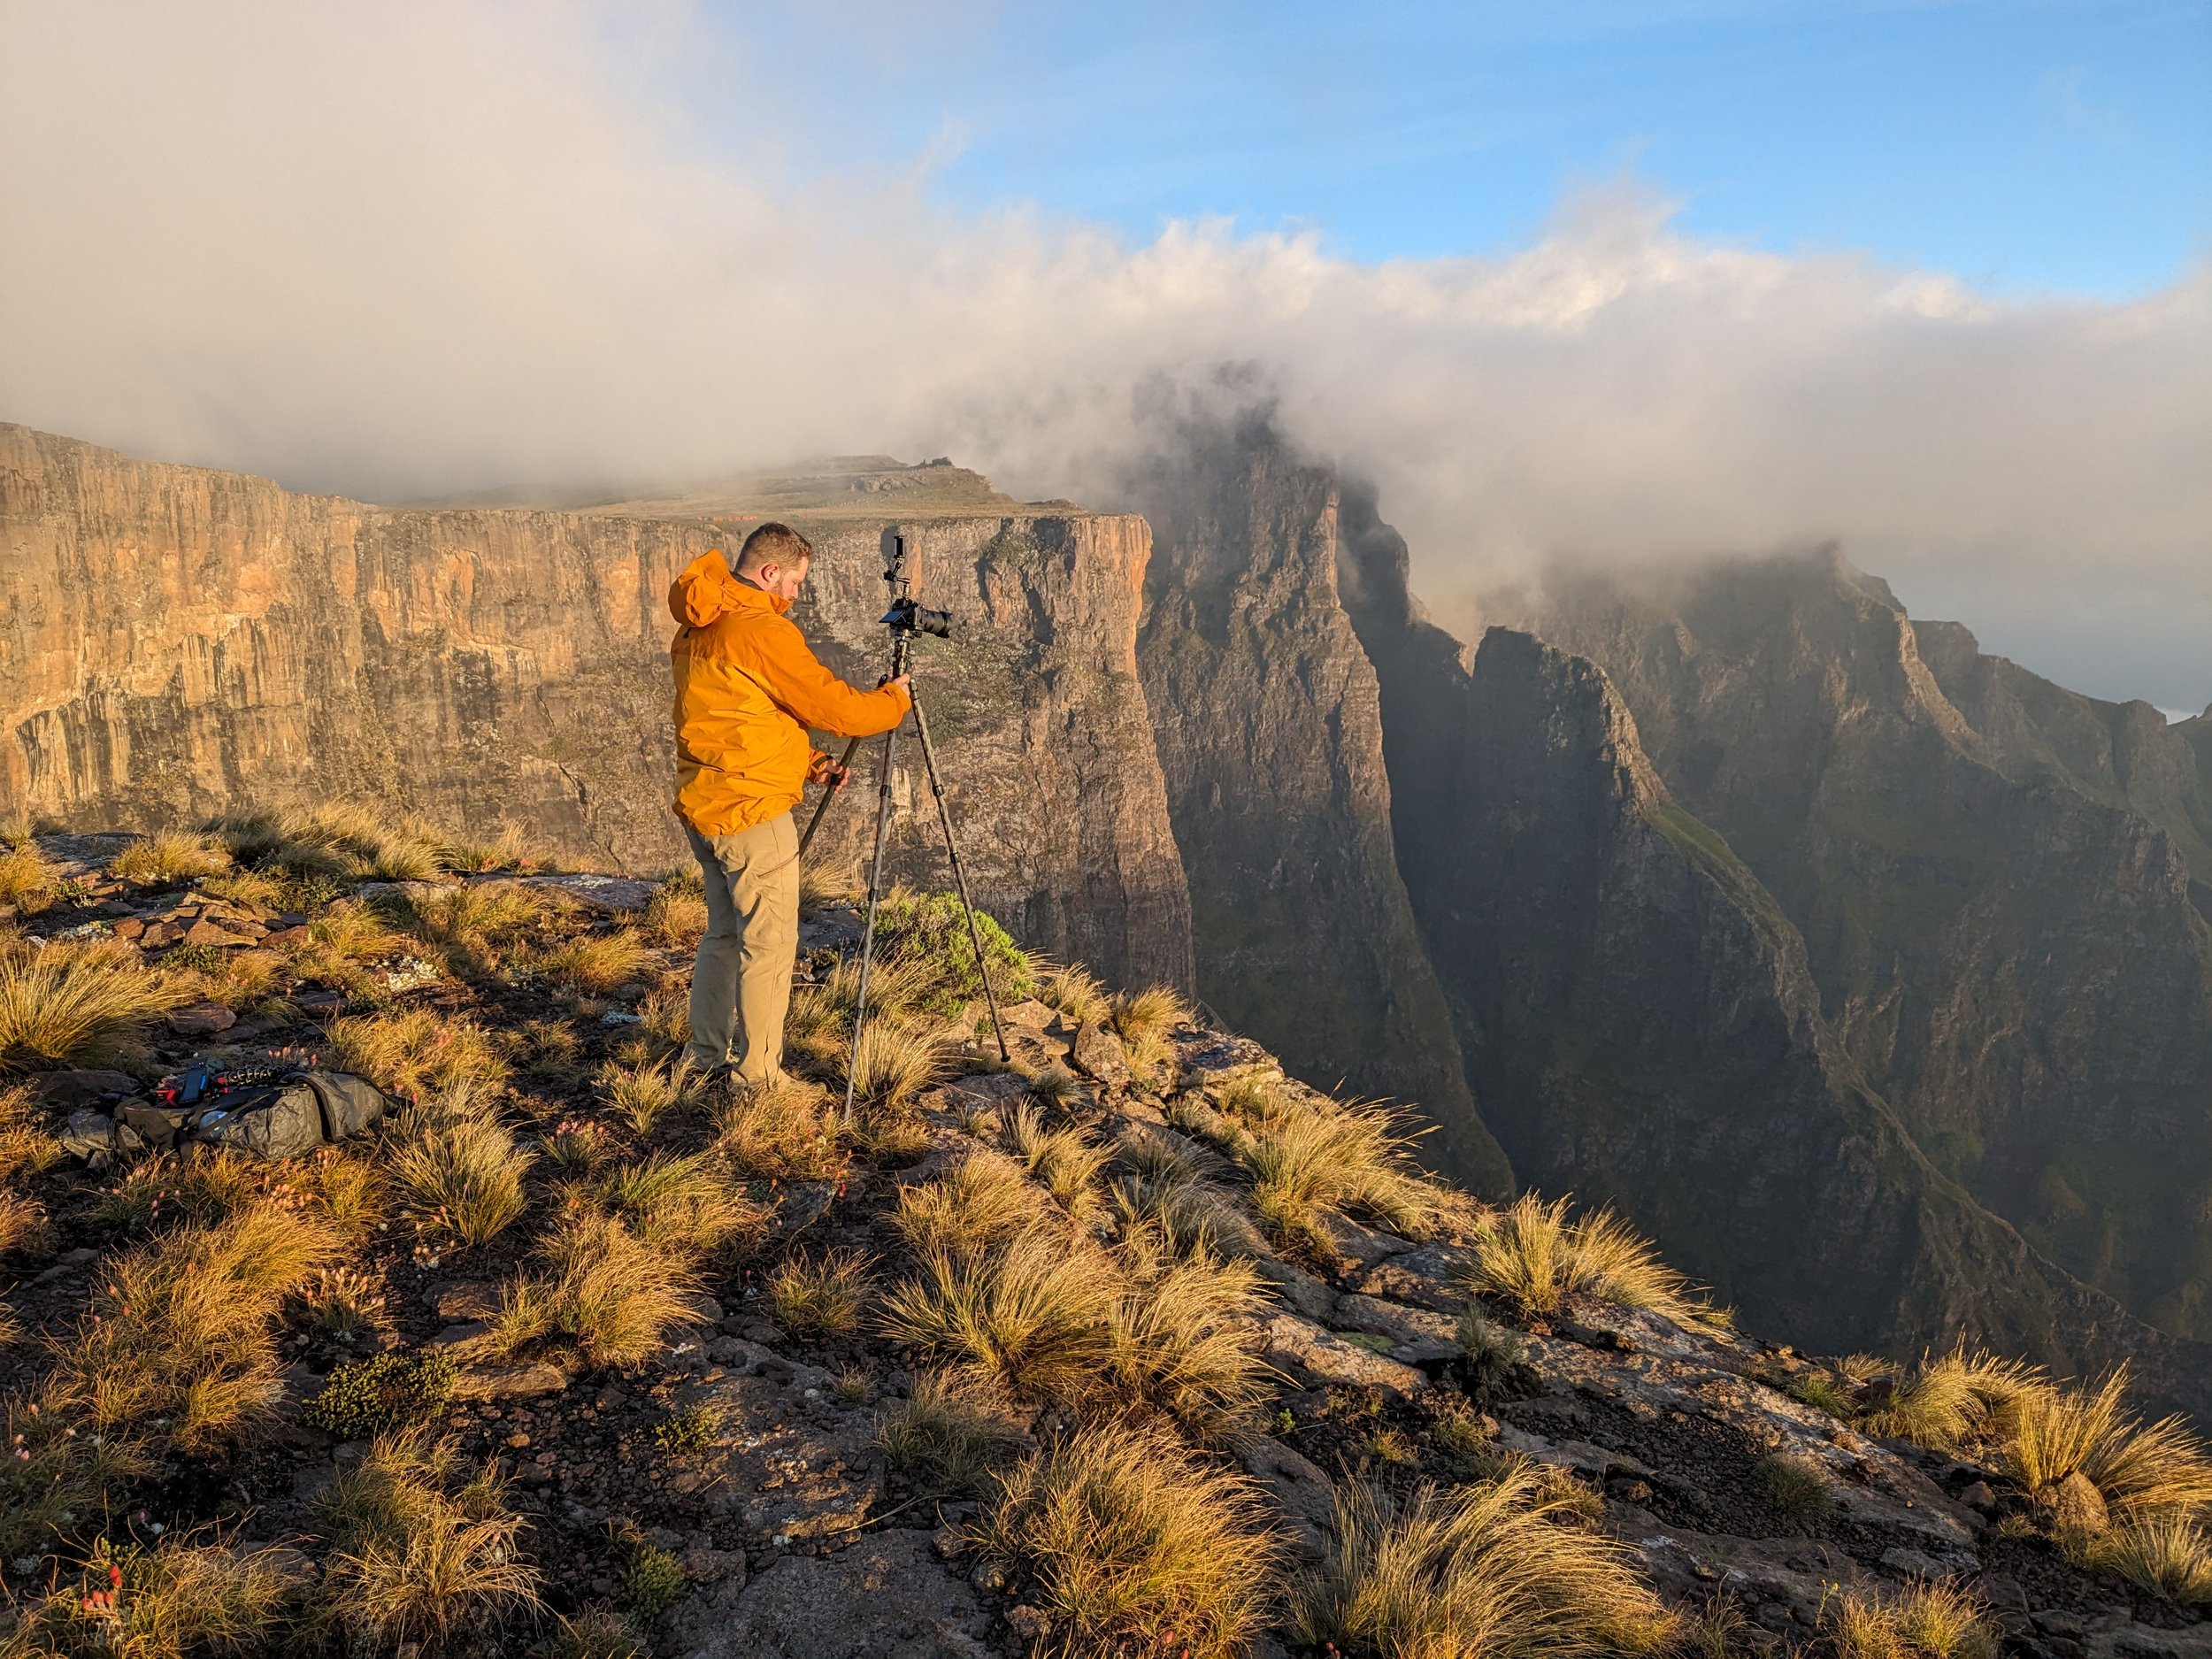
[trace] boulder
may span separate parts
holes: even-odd
[[[1279,1313],[1264,1321],[1265,1357],[1271,1364],[1317,1383],[1370,1386],[1402,1395],[1410,1395],[1430,1387],[1429,1379],[1413,1367],[1347,1340],[1296,1314]]]
[[[193,1003],[172,1011],[165,1018],[170,1030],[179,1035],[196,1038],[213,1036],[227,1030],[236,1023],[237,1016],[233,1010],[221,1003],[210,1001]]]
[[[1126,1090],[1134,1079],[1123,1042],[1117,1033],[1093,1022],[1086,1022],[1076,1029],[1071,1055],[1076,1067],[1106,1087]]]
[[[945,1655],[991,1656],[990,1618],[969,1583],[933,1558],[927,1531],[901,1528],[862,1535],[853,1545],[827,1556],[794,1555],[778,1560],[733,1590],[729,1581],[695,1596],[670,1617],[668,1652],[691,1659],[750,1659],[753,1655],[775,1655],[780,1659],[945,1659]]]

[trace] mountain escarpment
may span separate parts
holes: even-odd
[[[665,588],[684,563],[743,536],[703,515],[398,510],[287,491],[267,480],[140,460],[11,425],[0,439],[0,815],[103,830],[352,796],[420,812],[481,836],[512,823],[553,856],[601,868],[656,871],[687,858],[673,816]],[[918,679],[937,725],[979,897],[1043,949],[1080,956],[1116,977],[1188,983],[1187,899],[1133,659],[1137,609],[1150,539],[1141,518],[1023,508],[985,492],[927,511],[933,603],[962,611],[962,632],[946,650],[926,641]],[[826,658],[866,684],[885,659],[879,512],[826,526],[806,621]],[[899,773],[901,872],[926,879],[935,871],[933,811],[916,772]],[[826,831],[849,852],[864,813],[856,787]]]

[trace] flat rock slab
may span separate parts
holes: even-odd
[[[1470,1297],[1465,1285],[1475,1263],[1474,1250],[1448,1243],[1432,1242],[1399,1255],[1385,1257],[1363,1268],[1353,1279],[1353,1288],[1367,1295],[1446,1313],[1456,1313],[1465,1307]]]
[[[882,1498],[883,1478],[872,1413],[837,1409],[805,1369],[763,1365],[753,1375],[728,1376],[702,1386],[697,1398],[715,1410],[724,1427],[704,1466],[710,1478],[710,1506],[733,1518],[755,1546],[786,1548],[809,1540],[842,1537],[862,1527]]]
[[[732,1593],[726,1585],[697,1596],[671,1617],[668,1651],[694,1659],[976,1659],[994,1654],[987,1639],[992,1619],[970,1586],[933,1558],[928,1532],[897,1528],[867,1535],[828,1557],[796,1556],[777,1561]]]
[[[230,1029],[236,1022],[237,1015],[230,1009],[219,1002],[201,1002],[172,1011],[165,1017],[168,1028],[177,1034],[192,1037],[211,1036]]]
[[[1101,1084],[1111,1088],[1126,1089],[1134,1079],[1125,1048],[1117,1033],[1087,1021],[1078,1028],[1072,1042],[1071,1056],[1076,1067]]]
[[[1415,1368],[1349,1340],[1293,1313],[1278,1313],[1264,1322],[1265,1357],[1271,1364],[1320,1383],[1376,1387],[1406,1396],[1429,1388],[1429,1379]]]
[[[657,884],[633,878],[581,872],[501,879],[561,892],[592,909],[609,914],[626,914],[643,910],[657,889]]]

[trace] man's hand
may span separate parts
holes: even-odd
[[[811,757],[806,775],[807,781],[827,786],[833,795],[841,790],[849,780],[849,769],[841,764],[826,754],[818,752]]]
[[[887,677],[879,682],[879,688],[884,686],[896,686],[908,695],[910,702],[913,699],[910,680],[910,674],[902,673],[895,677]]]

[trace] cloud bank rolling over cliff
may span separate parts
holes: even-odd
[[[2085,689],[2192,709],[2212,698],[2211,271],[2131,303],[1991,297],[1946,274],[1886,268],[1846,251],[1785,256],[1692,238],[1633,180],[1575,193],[1527,246],[1464,257],[1362,265],[1331,254],[1324,236],[1176,222],[1145,244],[1018,207],[976,217],[932,205],[925,152],[827,175],[803,165],[808,132],[837,114],[808,108],[806,64],[776,63],[687,9],[409,4],[315,9],[223,2],[188,9],[127,4],[0,11],[0,417],[158,456],[272,472],[289,484],[395,499],[519,481],[622,484],[699,477],[818,452],[953,453],[1018,493],[1109,499],[1166,387],[1198,399],[1267,393],[1295,439],[1374,478],[1416,551],[1416,581],[1463,628],[1476,588],[1531,574],[1554,556],[1639,562],[1840,539],[1855,562],[1891,576],[1918,614],[1957,614],[2010,653]]]

